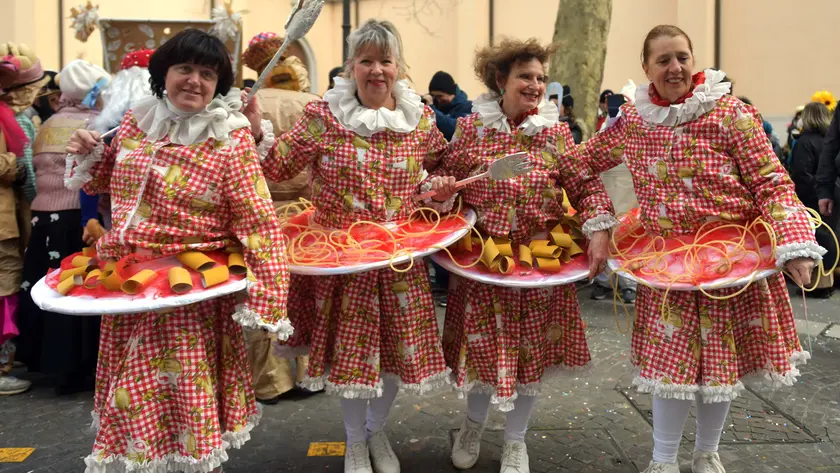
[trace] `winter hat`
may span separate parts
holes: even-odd
[[[451,75],[440,70],[439,72],[435,73],[430,82],[429,87],[429,92],[436,91],[452,95],[456,94],[457,86]]]
[[[24,44],[8,43],[0,44],[0,63],[5,68],[9,67],[8,63],[13,64],[19,71],[16,78],[10,83],[6,85],[5,89],[12,89],[26,86],[39,81],[44,77],[44,71],[39,60],[28,46]]]
[[[561,102],[563,106],[567,107],[568,108],[573,108],[574,106],[574,100],[573,96],[569,95],[567,95],[563,97]]]
[[[70,100],[84,102],[92,108],[102,89],[110,83],[110,76],[105,70],[98,66],[83,60],[77,59],[70,63],[61,70],[58,80],[60,89],[64,97]]]
[[[563,87],[559,82],[552,82],[548,84],[546,91],[546,96],[550,99],[555,97],[559,99],[562,97]]]
[[[151,56],[155,50],[145,49],[143,50],[133,51],[126,54],[123,58],[121,62],[120,70],[125,70],[134,67],[138,67],[148,69]]]

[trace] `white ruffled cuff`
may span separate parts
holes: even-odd
[[[255,329],[264,329],[276,334],[279,341],[286,341],[294,334],[294,330],[288,319],[284,319],[275,324],[268,324],[264,322],[259,314],[248,307],[247,304],[237,304],[235,312],[232,317],[238,323],[245,327]]]
[[[260,142],[257,146],[257,151],[261,161],[265,160],[276,142],[276,136],[274,135],[272,123],[268,120],[261,120],[260,126],[262,133],[262,138]]]
[[[450,198],[443,202],[438,202],[431,198],[424,199],[423,202],[424,206],[432,209],[440,213],[445,213],[450,211],[453,209],[455,200],[459,194],[456,191]],[[421,194],[432,190],[433,181],[440,178],[436,176],[421,185]]]
[[[66,157],[66,164],[64,176],[64,184],[67,189],[75,191],[79,190],[87,183],[91,181],[93,177],[90,173],[91,168],[97,163],[101,161],[104,150],[104,143],[98,142],[91,152],[85,155],[69,154]]]
[[[603,214],[588,219],[582,226],[582,232],[589,240],[596,231],[609,230],[619,225],[619,221],[612,215],[608,214]]]
[[[776,249],[776,266],[781,269],[790,260],[802,257],[810,258],[817,262],[821,261],[823,255],[828,251],[816,243],[810,242],[794,243],[778,246]]]

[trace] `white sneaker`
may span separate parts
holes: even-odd
[[[521,441],[506,441],[504,445],[501,460],[501,473],[530,473],[529,464],[529,459],[525,443]]]
[[[384,432],[384,431],[371,434],[367,444],[369,449],[373,467],[376,473],[400,473],[400,464]]]
[[[369,451],[366,441],[360,441],[347,446],[345,454],[344,473],[373,473],[371,466]]]
[[[706,452],[696,451],[693,455],[693,462],[692,469],[693,473],[725,473],[725,471],[720,460],[720,458],[717,452]]]
[[[20,379],[13,376],[4,375],[6,376],[0,376],[0,395],[13,395],[22,393],[28,390],[31,385],[30,381]]]
[[[481,438],[484,428],[484,424],[479,424],[472,421],[465,417],[460,430],[456,435],[454,441],[451,457],[453,464],[456,468],[464,470],[472,468],[476,463],[479,457]]]
[[[652,461],[651,462],[647,469],[642,472],[645,473],[680,473],[678,463],[664,463]]]

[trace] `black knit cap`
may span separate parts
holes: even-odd
[[[435,73],[430,82],[429,87],[430,92],[434,91],[443,92],[447,94],[456,94],[457,85],[451,75],[440,70],[439,72]]]

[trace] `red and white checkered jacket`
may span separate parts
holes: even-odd
[[[520,176],[502,181],[485,179],[472,183],[461,192],[465,202],[475,208],[479,215],[479,226],[493,236],[521,236],[526,238],[539,231],[545,231],[550,222],[556,222],[563,216],[562,199],[565,190],[573,207],[579,212],[585,233],[589,236],[594,231],[608,229],[615,224],[612,206],[601,179],[589,169],[579,155],[567,124],[560,121],[530,136],[520,129],[514,134],[485,126],[477,112],[469,116],[459,118],[453,139],[434,174],[444,176],[453,176],[459,180],[485,171],[492,162],[506,155],[521,152],[527,152],[534,170]]]
[[[762,126],[762,121],[756,109],[731,96],[726,95],[718,99],[712,110],[693,120],[672,126],[655,125],[644,120],[634,105],[625,104],[618,120],[579,147],[582,155],[595,172],[601,173],[624,162],[631,172],[641,211],[641,221],[646,231],[663,236],[693,233],[705,222],[712,220],[747,222],[760,217],[772,226],[778,239],[777,264],[781,267],[788,260],[799,257],[809,257],[819,260],[825,251],[816,244],[812,225],[804,207],[796,196],[792,181],[776,156]]]
[[[246,127],[233,131],[227,140],[210,139],[188,146],[171,143],[168,137],[150,143],[130,111],[124,118],[115,137],[107,148],[100,144],[89,156],[76,158],[80,161],[96,161],[88,171],[77,173],[70,179],[85,183],[83,189],[90,194],[111,193],[113,229],[97,242],[100,257],[117,259],[133,253],[141,257],[162,257],[189,250],[207,251],[242,245],[249,269],[248,300],[238,307],[234,317],[243,325],[275,331],[284,340],[293,333],[286,312],[289,275],[285,258],[285,246],[250,130]]]
[[[290,131],[278,137],[262,164],[267,178],[279,182],[292,178],[308,165],[312,164],[312,199],[316,208],[314,219],[318,224],[333,228],[345,228],[357,221],[364,220],[381,222],[407,218],[419,206],[412,198],[418,193],[420,184],[427,174],[423,167],[424,158],[434,159],[448,144],[436,126],[434,112],[426,106],[416,129],[408,134],[389,130],[375,133],[369,137],[363,137],[341,125],[330,110],[326,101],[308,103],[303,115]]]

